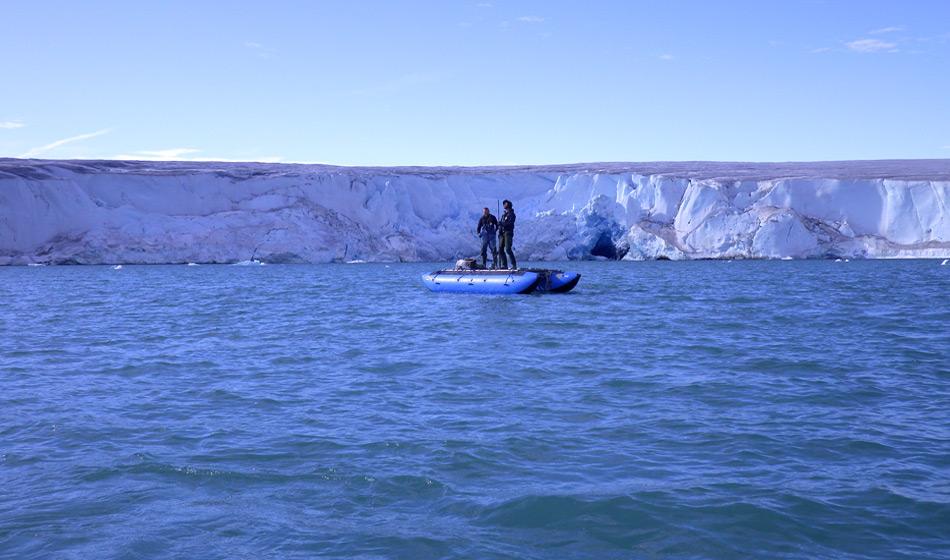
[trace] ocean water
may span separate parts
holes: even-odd
[[[0,268],[0,558],[793,558],[950,558],[950,268],[936,261],[768,262],[564,262],[584,275],[576,291],[565,295],[487,297],[428,293],[418,278],[435,264],[291,266],[156,266]]]

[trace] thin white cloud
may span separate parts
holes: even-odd
[[[892,52],[896,52],[897,43],[884,41],[877,39],[868,39],[859,39],[845,43],[848,49],[855,52],[864,53]]]
[[[16,129],[24,127],[25,125],[24,123],[17,121],[0,121],[0,129]]]
[[[32,158],[46,153],[56,149],[64,145],[81,141],[97,137],[111,132],[111,129],[103,129],[90,133],[82,134],[62,139],[39,147],[33,148],[22,154],[20,158]]]
[[[544,17],[533,15],[529,15],[525,16],[517,17],[517,21],[527,23],[541,23],[545,21]]]
[[[810,53],[815,54],[824,53],[832,51],[834,49],[827,47],[822,47],[820,48],[816,48],[809,51]]]
[[[915,42],[922,44],[943,44],[947,43],[950,38],[950,33],[945,33],[940,35],[932,36],[917,37],[912,39]]]
[[[675,59],[675,56],[669,53],[663,53],[658,56],[659,60],[669,61]]]
[[[297,163],[295,162],[288,162],[281,156],[269,156],[255,157],[237,158],[215,157],[207,156],[209,157],[202,157],[186,158],[180,161],[209,162],[242,163]]]
[[[943,151],[944,150],[950,150],[950,144],[942,146]]]
[[[283,162],[284,158],[280,156],[250,157],[241,159],[230,157],[196,156],[190,154],[198,154],[203,150],[192,148],[172,148],[159,150],[143,150],[125,154],[117,154],[108,159],[139,161],[178,161],[199,162],[203,161],[216,162],[245,162],[278,163]]]
[[[246,48],[256,53],[258,58],[267,59],[276,54],[277,50],[260,43],[252,41],[247,41],[243,43]]]
[[[480,2],[474,5],[477,7],[480,8],[492,8],[493,4],[489,2]]]
[[[433,73],[413,73],[405,74],[389,81],[363,88],[351,90],[350,94],[358,96],[380,96],[398,93],[421,85],[434,83],[439,80],[438,76]]]
[[[904,26],[888,26],[890,27],[885,27],[869,31],[868,33],[874,35],[892,33],[906,30]]]
[[[137,151],[130,154],[121,154],[113,157],[115,159],[140,160],[157,161],[176,160],[187,154],[199,153],[201,150],[193,148],[172,148],[160,150],[147,150]]]

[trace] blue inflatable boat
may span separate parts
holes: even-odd
[[[548,269],[525,269],[503,270],[456,268],[436,271],[422,276],[423,282],[431,291],[440,292],[487,294],[564,293],[573,289],[579,281],[581,274]]]

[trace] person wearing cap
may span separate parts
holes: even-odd
[[[512,270],[517,268],[515,256],[512,249],[512,243],[516,216],[511,201],[506,199],[503,202],[504,213],[503,211],[499,224],[499,244],[498,251],[502,268],[509,269],[509,263]]]

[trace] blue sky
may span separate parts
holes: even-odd
[[[950,157],[950,1],[721,1],[476,1],[52,2],[37,0],[0,4],[4,32],[0,34],[0,156],[54,158],[213,159],[333,163],[345,165],[467,165],[672,160],[727,160],[768,161]]]

